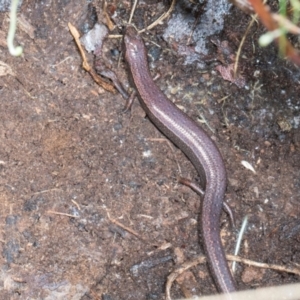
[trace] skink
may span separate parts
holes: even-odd
[[[215,144],[202,128],[167,98],[157,86],[152,79],[148,66],[146,49],[143,41],[133,26],[127,26],[124,37],[124,48],[125,59],[128,65],[131,77],[139,97],[141,105],[150,119],[160,131],[178,147],[182,150],[192,163],[198,172],[205,189],[205,194],[202,206],[201,219],[202,236],[207,257],[211,272],[219,292],[228,293],[236,290],[235,283],[228,267],[220,237],[219,221],[227,182],[225,167],[223,160],[219,151]]]

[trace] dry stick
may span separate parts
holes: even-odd
[[[230,255],[226,255],[226,258],[231,261],[237,261],[246,264],[250,266],[254,266],[260,268],[270,269],[282,272],[285,272],[294,274],[300,276],[300,269],[295,267],[287,267],[281,266],[274,264],[270,264],[257,262],[247,259],[238,256]]]
[[[132,19],[138,2],[138,0],[135,0],[132,8],[128,22],[128,24],[131,24]]]
[[[106,24],[108,27],[111,32],[115,27],[115,26],[110,17],[107,11],[107,1],[104,1],[103,4],[103,11],[106,22]]]
[[[288,284],[277,286],[267,287],[248,290],[231,293],[230,295],[226,294],[220,294],[208,296],[199,297],[195,297],[187,299],[180,299],[183,300],[229,300],[227,299],[234,300],[240,300],[244,299],[251,300],[249,299],[262,300],[270,299],[275,300],[299,300],[300,290],[300,284],[299,283],[295,284]]]
[[[140,239],[143,240],[143,238],[141,238],[137,232],[130,228],[125,226],[121,223],[116,220],[111,218],[108,212],[107,213],[108,219],[114,224],[115,224],[123,229],[128,232]]]
[[[206,262],[206,257],[204,256],[198,256],[197,258],[191,261],[183,263],[182,265],[170,274],[169,275],[167,279],[166,287],[165,292],[166,296],[166,300],[171,300],[170,291],[172,284],[176,279],[179,275],[191,268],[199,264],[202,264]],[[232,255],[226,255],[226,258],[231,261],[236,261],[241,262],[248,265],[258,267],[260,268],[271,269],[278,271],[290,273],[297,275],[300,275],[300,271],[299,268],[289,268],[273,264],[269,264],[256,262],[251,260],[245,259],[241,257]]]
[[[37,192],[36,192],[31,195],[43,194],[41,193],[46,193],[54,191],[60,191],[63,189],[58,188],[54,188],[52,189],[44,190]]]
[[[199,264],[202,264],[207,261],[205,256],[198,256],[195,260],[183,263],[182,265],[170,274],[168,275],[166,285],[165,292],[166,296],[166,300],[171,300],[170,290],[173,282],[175,281],[178,276],[187,270]]]
[[[58,215],[65,216],[73,218],[78,218],[78,216],[73,215],[65,213],[53,211],[50,210],[46,212],[49,214],[54,214]]]
[[[112,93],[116,93],[114,86],[104,81],[90,66],[87,61],[85,53],[83,50],[79,39],[80,37],[78,30],[69,22],[68,25],[70,31],[73,37],[74,38],[79,50],[83,61],[82,66],[92,77],[96,83],[106,90]]]
[[[75,200],[71,200],[72,203],[74,203],[78,210],[81,210],[80,206]]]

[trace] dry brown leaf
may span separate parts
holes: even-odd
[[[216,71],[217,69],[221,75],[223,78],[223,79],[231,82],[235,84],[240,88],[244,87],[246,84],[245,78],[241,75],[234,76],[234,63],[224,66],[220,65],[216,67]]]

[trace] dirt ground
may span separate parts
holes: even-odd
[[[1,44],[1,65],[7,72],[0,77],[0,180],[1,240],[0,299],[164,299],[165,278],[177,267],[203,253],[198,223],[201,198],[187,187],[178,184],[178,175],[197,180],[196,171],[184,155],[158,131],[146,117],[138,102],[134,103],[131,113],[121,113],[125,103],[120,95],[106,92],[81,68],[81,57],[67,26],[69,21],[83,33],[91,29],[97,19],[90,0],[33,1],[24,0],[19,12],[27,23],[27,30],[18,29],[15,43],[24,45],[24,54],[18,58],[10,56],[3,40],[8,28],[8,12],[0,13]],[[244,81],[240,87],[223,79],[216,66],[229,67],[231,54],[235,53],[251,19],[233,6],[225,20],[225,28],[207,41],[209,54],[201,58],[205,68],[184,64],[185,58],[177,52],[178,44],[162,38],[168,20],[143,35],[156,54],[151,64],[153,74],[161,73],[157,83],[170,99],[204,127],[216,142],[224,158],[228,175],[226,199],[234,211],[238,229],[246,215],[249,223],[239,255],[255,261],[276,264],[287,267],[298,267],[300,262],[300,131],[300,69],[280,58],[274,45],[263,49],[258,47],[257,39],[264,30],[257,23],[251,28],[242,51],[239,68]],[[239,290],[298,282],[300,278],[294,274],[238,264],[235,278]],[[174,299],[186,296],[214,294],[216,290],[206,264],[194,267],[182,275],[172,287],[171,294]],[[169,9],[169,3],[157,1],[140,2],[132,22],[141,28]],[[123,82],[127,83],[125,66],[121,57],[121,39],[106,39],[103,51],[112,69],[118,73]],[[237,236],[224,212],[220,221],[221,232],[226,253],[233,253]],[[119,19],[128,20],[131,6],[130,1],[110,1],[111,8],[115,3]],[[225,40],[232,50],[222,52],[220,46]],[[241,161],[246,161],[252,165],[256,173],[244,167]],[[182,8],[177,6],[173,14],[183,14]],[[94,57],[90,54],[88,58],[91,63]],[[118,28],[112,34],[122,33]]]

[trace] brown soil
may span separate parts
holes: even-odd
[[[166,278],[176,266],[203,253],[198,226],[200,199],[191,189],[178,183],[178,176],[197,178],[196,172],[184,155],[163,136],[145,116],[138,102],[134,103],[131,113],[121,113],[125,102],[119,94],[113,95],[100,88],[82,68],[80,55],[67,26],[69,21],[82,32],[92,28],[95,19],[88,1],[24,1],[19,11],[30,25],[27,30],[17,30],[16,44],[24,44],[24,56],[12,58],[1,42],[1,60],[11,68],[11,74],[0,76],[0,160],[1,258],[0,299],[163,299]],[[240,255],[251,260],[295,267],[300,261],[300,193],[300,106],[299,69],[279,57],[274,46],[262,49],[257,46],[257,40],[263,29],[255,23],[249,34],[242,52],[240,69],[247,86],[242,88],[222,78],[215,64],[226,66],[229,62],[223,58],[216,45],[208,41],[211,58],[216,58],[219,62],[207,62],[205,70],[183,64],[184,58],[177,54],[175,45],[160,38],[166,25],[158,25],[144,37],[160,46],[159,57],[152,64],[153,74],[161,73],[157,83],[167,96],[203,126],[216,142],[224,158],[228,174],[226,199],[235,212],[238,229],[247,214],[249,223]],[[297,282],[300,278],[291,274],[239,265],[235,276],[239,290]],[[172,296],[213,294],[216,290],[206,265],[191,268],[172,288]],[[225,22],[225,29],[213,38],[221,42],[226,40],[235,53],[250,20],[248,16],[233,7]],[[124,65],[112,49],[121,51],[121,39],[106,39],[104,52],[112,67],[126,83]],[[169,6],[153,1],[146,5],[142,2],[133,21],[139,26],[156,18],[157,5],[165,11]],[[224,212],[220,224],[226,252],[233,253],[236,237]],[[128,20],[131,2],[124,1],[117,9],[120,19]],[[6,34],[8,26],[8,15],[3,11],[0,15],[1,33]],[[241,165],[242,160],[249,162],[256,170],[255,174]]]

